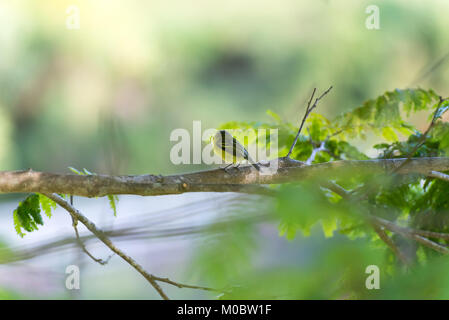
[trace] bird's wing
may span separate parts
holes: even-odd
[[[232,138],[232,142],[231,139],[221,139],[220,144],[221,149],[230,154],[234,154],[238,157],[243,157],[244,159],[248,159],[248,153],[246,149],[233,137]]]

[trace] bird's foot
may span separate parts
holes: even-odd
[[[221,168],[222,169],[227,173],[229,174],[229,169],[233,164],[232,163],[226,166]]]

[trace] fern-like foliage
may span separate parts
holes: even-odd
[[[401,134],[407,136],[413,132],[414,127],[403,119],[414,113],[425,110],[433,110],[439,105],[439,96],[432,90],[419,89],[397,89],[392,91],[388,91],[374,99],[367,100],[359,107],[338,117],[333,123],[334,130],[343,130],[343,136],[347,136],[351,138],[358,137],[364,138],[369,131],[371,131],[389,141],[399,140],[397,134]]]
[[[107,195],[109,202],[109,204],[114,213],[115,218],[117,215],[117,203],[119,200],[118,196],[116,195]]]
[[[316,155],[314,163],[343,159],[354,160],[365,160],[370,158],[351,143],[357,138],[364,139],[370,131],[385,141],[372,147],[378,151],[378,158],[388,158],[407,157],[420,144],[412,156],[419,157],[446,156],[449,151],[449,123],[438,121],[422,144],[422,133],[406,120],[411,114],[423,111],[429,113],[429,123],[434,115],[439,119],[449,108],[448,100],[441,103],[439,95],[432,91],[419,88],[388,91],[373,99],[365,101],[362,105],[331,120],[317,113],[312,113],[307,120],[292,154],[292,158],[303,161],[310,157],[312,150],[324,142],[324,150]],[[318,190],[313,191],[313,185],[293,184],[282,186],[278,202],[277,212],[280,218],[279,233],[292,240],[299,230],[305,235],[309,235],[313,226],[320,223],[326,237],[331,237],[336,229],[351,238],[365,236],[371,232],[350,215],[351,208],[341,208],[343,200],[331,192],[324,197],[317,196]],[[426,191],[422,187],[422,177],[413,176],[405,178],[398,178],[394,181],[382,181],[377,191],[369,197],[368,202],[378,208],[380,212],[388,212],[386,219],[413,219],[419,216],[416,212],[427,208],[427,212],[435,207],[446,208],[447,193],[443,191],[447,183],[441,182],[430,182]],[[265,122],[230,122],[223,124],[220,128],[231,129],[239,129],[243,131],[274,128],[278,130],[278,138],[279,156],[286,155],[297,133],[298,123],[285,122],[274,111],[268,110],[267,113],[271,121]],[[366,182],[367,177],[360,177],[353,175],[336,182],[351,190]],[[373,182],[376,177],[368,177]]]
[[[41,194],[38,194],[39,198],[40,205],[42,209],[48,218],[51,218],[52,216],[52,211],[56,209],[57,205],[54,201],[45,196]]]
[[[26,199],[19,203],[18,207],[14,210],[13,215],[13,221],[16,232],[21,238],[25,235],[24,231],[31,232],[38,229],[38,225],[43,225],[44,223],[41,213],[41,208],[49,218],[52,216],[52,210],[56,209],[56,203],[51,200],[43,195],[39,194],[30,194]]]

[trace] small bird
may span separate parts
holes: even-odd
[[[230,133],[225,130],[219,130],[212,138],[212,143],[214,148],[214,152],[226,161],[231,159],[232,163],[224,168],[226,170],[230,166],[237,163],[237,167],[239,166],[241,161],[246,160],[256,169],[260,172],[260,167],[250,156],[248,152]]]

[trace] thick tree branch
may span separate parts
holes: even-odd
[[[308,178],[316,178],[331,179],[345,174],[366,173],[387,174],[401,165],[404,161],[408,161],[408,165],[400,169],[397,173],[404,174],[416,173],[426,175],[431,171],[449,171],[449,158],[431,157],[424,158],[400,159],[352,160],[344,160],[315,164],[308,166],[302,162],[286,158],[273,159],[269,164],[274,165],[274,161],[278,161],[279,168],[271,174],[261,175],[256,171],[247,166],[225,172],[221,169],[216,169],[176,175],[169,176],[151,175],[126,176],[88,175],[62,174],[37,172],[31,170],[23,171],[0,171],[0,193],[29,193],[36,192],[44,194],[54,193],[74,195],[88,197],[98,197],[115,194],[129,194],[146,196],[155,195],[178,194],[188,192],[237,192],[261,194],[271,194],[272,191],[257,184],[277,184],[304,180]]]

